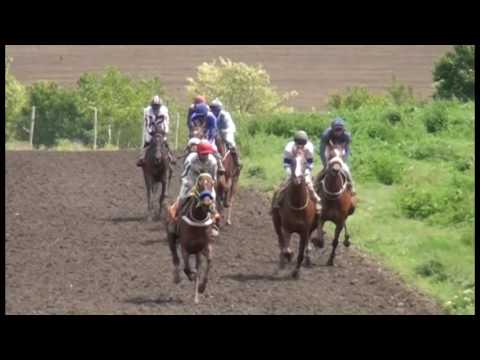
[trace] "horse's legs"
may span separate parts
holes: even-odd
[[[184,272],[187,276],[190,281],[194,280],[193,279],[193,275],[190,266],[189,259],[189,255],[187,251],[182,247],[182,255],[184,263]]]
[[[201,260],[200,253],[198,253],[195,255],[196,261],[196,271],[194,275],[195,281],[195,295],[194,300],[195,304],[198,304],[199,302],[198,296],[199,290],[199,280],[200,268]]]
[[[317,237],[318,235],[317,241],[314,242],[315,245],[319,248],[323,248],[324,246],[324,233],[323,229],[325,222],[324,220],[320,220],[320,221],[317,227]]]
[[[199,292],[202,293],[205,291],[207,285],[209,272],[211,266],[211,262],[212,252],[211,244],[208,244],[204,251],[204,255],[205,255],[207,261],[207,265],[202,283],[201,283],[199,288]]]
[[[151,201],[151,187],[152,185],[150,176],[146,175],[144,175],[145,184],[146,188],[147,204],[147,209],[148,213],[147,218],[149,220],[151,220],[151,210],[152,206]]]
[[[292,273],[292,277],[298,280],[300,268],[304,258],[304,254],[306,246],[307,244],[308,246],[308,232],[304,232],[300,237],[299,246],[299,251],[297,257],[297,263],[295,268]]]
[[[179,269],[180,261],[177,250],[177,243],[175,238],[175,234],[171,233],[167,233],[167,237],[171,253],[174,266],[174,283],[179,283],[181,279],[180,278],[180,271]]]
[[[335,252],[338,245],[338,242],[339,236],[344,227],[344,223],[340,223],[342,224],[336,224],[334,239],[332,243],[332,251],[330,255],[329,259],[327,263],[328,266],[333,266],[334,262]]]
[[[228,226],[229,225],[233,224],[231,222],[232,207],[231,205],[228,209],[227,222]]]
[[[307,237],[307,241],[305,257],[305,266],[307,267],[311,267],[312,263],[311,260],[310,253],[312,249],[311,242],[310,244],[309,237]]]
[[[166,189],[167,185],[166,181],[165,180],[161,182],[162,188],[161,195],[159,199],[159,207],[158,216],[162,215],[161,214],[163,202],[165,198]]]
[[[344,228],[345,229],[344,236],[344,241],[343,243],[345,247],[349,247],[350,245],[351,244],[349,238],[350,240],[350,235],[347,229],[346,223],[345,221]]]
[[[292,234],[283,229],[283,237],[285,241],[285,245],[283,250],[284,254],[288,262],[291,262],[293,256],[293,252],[290,248],[290,242]]]
[[[278,212],[278,210],[273,209],[272,213],[272,217],[274,228],[278,238],[279,248],[280,248],[279,263],[279,268],[282,269],[285,267],[285,258],[283,252],[284,247],[285,249],[285,241],[282,230],[281,225],[281,218]]]

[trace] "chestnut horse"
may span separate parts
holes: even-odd
[[[328,266],[333,266],[334,262],[335,252],[338,245],[338,241],[341,231],[345,229],[344,244],[347,248],[350,244],[349,238],[350,238],[346,225],[347,218],[354,213],[357,201],[356,197],[352,195],[351,188],[347,186],[347,178],[344,168],[344,160],[345,150],[343,145],[330,142],[326,148],[326,155],[327,163],[326,167],[323,171],[325,174],[322,180],[318,177],[315,182],[315,189],[322,200],[322,213],[320,217],[319,228],[318,233],[319,237],[315,245],[319,247],[324,247],[324,237],[323,226],[326,221],[331,221],[336,225],[334,237],[332,244],[333,248],[327,263]]]
[[[224,142],[219,135],[216,140],[218,150],[222,157],[223,164],[225,169],[225,174],[218,179],[216,190],[218,211],[222,214],[224,208],[228,208],[228,213],[226,223],[231,226],[232,203],[233,205],[234,196],[238,189],[238,182],[241,169],[236,164],[234,157],[239,155],[231,150],[226,150],[225,142]]]
[[[178,256],[177,249],[178,244],[180,245],[184,266],[184,271],[190,281],[195,281],[195,293],[194,302],[199,303],[198,294],[204,292],[206,288],[211,264],[212,238],[212,225],[214,221],[211,214],[213,202],[212,197],[214,182],[209,173],[202,173],[198,177],[191,196],[180,214],[180,219],[173,219],[174,209],[174,205],[169,208],[167,223],[167,236],[174,266],[174,283],[180,283],[180,260]],[[207,261],[207,265],[202,282],[199,285],[199,274],[201,262],[201,254],[205,256]],[[196,259],[196,266],[194,271],[191,270],[189,262],[190,255],[195,255]]]
[[[301,264],[304,258],[305,249],[307,249],[306,260],[308,266],[310,266],[310,259],[309,254],[310,248],[308,242],[312,233],[317,227],[318,217],[316,213],[315,201],[311,199],[309,193],[305,178],[305,172],[307,163],[303,151],[298,151],[296,156],[291,163],[291,175],[286,188],[279,191],[286,191],[285,196],[278,209],[272,207],[272,218],[275,230],[277,234],[280,248],[280,269],[284,268],[286,259],[290,263],[293,253],[289,247],[291,236],[294,232],[300,236],[299,249],[296,266],[292,273],[293,278],[298,278]],[[277,192],[276,196],[280,195]]]

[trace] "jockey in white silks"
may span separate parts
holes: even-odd
[[[235,137],[236,127],[234,122],[230,113],[223,109],[223,105],[220,100],[217,98],[211,102],[210,107],[211,111],[215,116],[217,120],[217,132],[225,143],[228,150],[230,150],[233,156],[232,157],[237,166],[241,166],[237,151],[236,150]]]
[[[150,106],[144,109],[144,144],[137,162],[137,166],[143,166],[145,161],[146,151],[156,130],[164,133],[164,139],[169,150],[170,161],[174,164],[175,160],[170,151],[167,140],[167,136],[170,130],[169,123],[170,122],[168,108],[162,104],[162,101],[158,95],[155,95],[152,100]]]
[[[319,215],[321,212],[321,200],[318,194],[316,193],[312,179],[311,172],[313,168],[314,158],[314,146],[308,139],[306,132],[302,131],[298,131],[294,137],[294,141],[290,141],[286,146],[284,150],[284,156],[283,163],[287,178],[282,184],[273,202],[273,208],[279,208],[284,196],[288,183],[288,181],[291,175],[291,165],[292,159],[294,159],[298,150],[302,150],[304,152],[307,165],[305,172],[305,179],[311,198],[313,198],[316,204],[316,210]]]

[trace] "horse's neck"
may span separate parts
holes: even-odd
[[[208,209],[207,209],[203,206],[197,206],[198,204],[198,202],[194,201],[191,206],[192,206],[191,213],[192,220],[197,221],[204,221],[206,218],[208,214]]]
[[[339,171],[336,176],[329,172],[325,175],[325,185],[328,191],[333,192],[337,192],[341,190],[344,182],[342,176],[341,172]]]
[[[306,201],[307,201],[307,187],[305,182],[303,182],[298,185],[296,185],[292,182],[290,182],[290,183],[287,196],[289,197],[289,201],[292,206],[296,207],[300,207],[304,206]]]

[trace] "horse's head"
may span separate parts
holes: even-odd
[[[168,155],[168,151],[165,140],[165,134],[163,131],[157,130],[152,137],[152,141],[153,145],[155,148],[155,162],[157,163],[161,161],[167,157]]]
[[[304,182],[305,182],[305,172],[307,167],[307,163],[303,149],[298,149],[295,156],[292,160],[291,165],[291,180],[295,185],[299,185]]]
[[[343,145],[339,144],[334,144],[331,140],[327,147],[326,151],[327,167],[327,171],[333,171],[336,175],[342,168],[344,163],[345,149]]]
[[[203,173],[198,176],[196,183],[196,187],[198,192],[201,196],[201,201],[200,206],[210,207],[213,203],[214,180],[211,175],[207,173]]]

